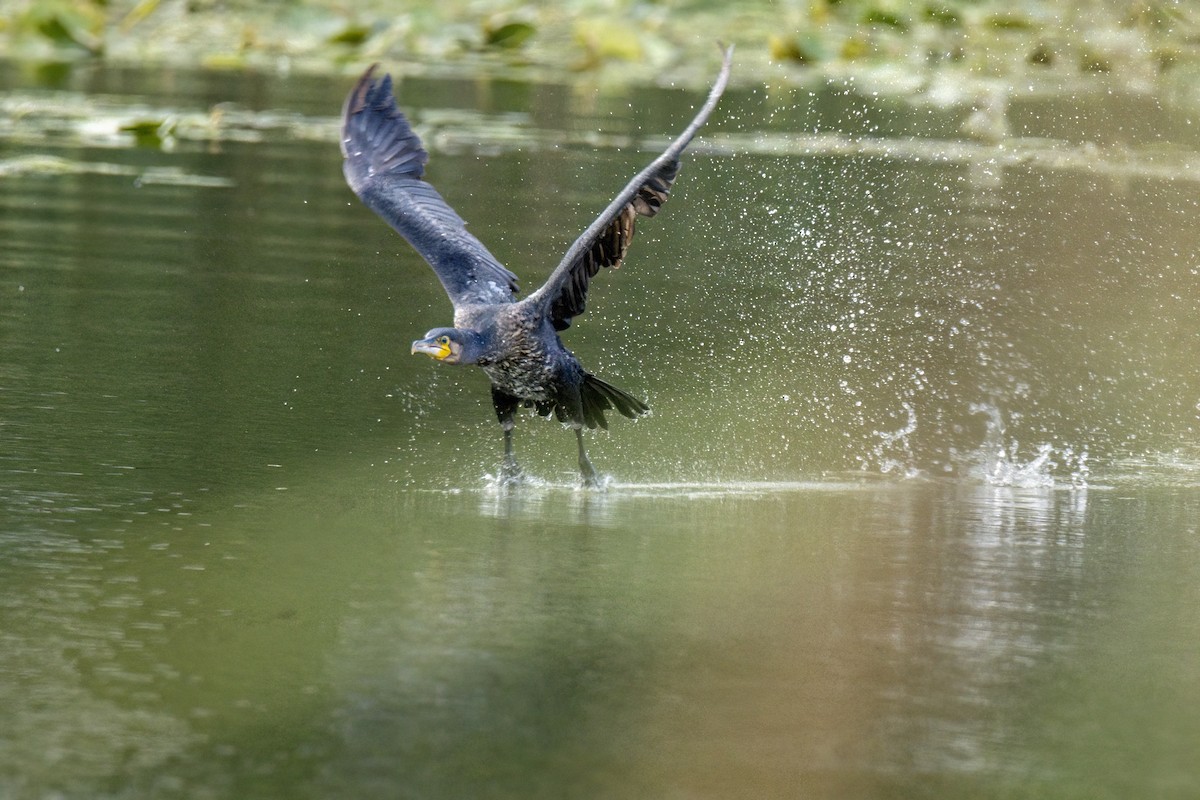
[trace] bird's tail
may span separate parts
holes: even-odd
[[[607,423],[603,412],[614,408],[624,416],[634,419],[650,411],[649,406],[643,401],[589,373],[585,373],[581,390],[581,398],[584,421],[588,428],[600,427],[607,429]]]

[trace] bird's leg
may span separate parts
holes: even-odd
[[[518,399],[493,386],[492,391],[493,406],[503,430],[504,450],[501,472],[501,481],[506,484],[518,483],[524,478],[524,472],[516,461],[513,449],[513,430],[515,426],[514,417],[519,404]]]
[[[513,434],[514,422],[511,414],[501,422],[504,436],[504,452],[501,476],[503,483],[512,483],[520,481],[524,476],[524,472],[515,459],[513,448]]]
[[[579,466],[584,486],[591,488],[599,486],[599,478],[597,473],[587,456],[585,449],[583,438],[582,426],[575,424],[573,426],[577,439],[579,459]]]

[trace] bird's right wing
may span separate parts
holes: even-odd
[[[390,74],[376,80],[373,66],[365,72],[347,98],[344,106],[342,133],[343,170],[349,186],[362,201],[407,240],[433,268],[454,305],[511,302],[518,289],[517,277],[500,263],[479,240],[466,230],[465,224],[432,185],[421,179],[429,156],[395,102]]]

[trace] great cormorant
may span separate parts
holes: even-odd
[[[345,178],[362,201],[401,234],[433,268],[454,305],[454,327],[435,328],[413,344],[410,352],[426,354],[444,364],[478,364],[490,379],[493,404],[504,435],[503,480],[512,481],[521,475],[511,448],[515,411],[522,405],[569,424],[576,432],[580,472],[585,485],[596,485],[597,475],[585,452],[582,428],[608,427],[603,413],[611,408],[632,419],[649,412],[646,403],[588,373],[558,337],[584,309],[590,280],[602,267],[620,267],[631,242],[636,216],[654,217],[668,196],[679,169],[679,156],[716,106],[728,80],[733,48],[725,49],[722,69],[702,108],[677,139],[623,188],[595,221],[580,235],[542,286],[524,299],[518,299],[518,280],[466,228],[464,222],[422,176],[429,156],[394,100],[390,74],[376,80],[373,67],[367,70],[347,97],[343,112],[342,145]]]

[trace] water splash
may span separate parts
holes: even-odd
[[[986,429],[984,441],[974,456],[970,471],[972,476],[990,485],[1017,488],[1053,488],[1056,484],[1056,473],[1061,469],[1069,470],[1070,486],[1086,489],[1090,473],[1087,447],[1077,450],[1070,446],[1058,447],[1044,442],[1037,445],[1035,454],[1026,460],[1021,457],[1019,441],[1007,437],[1005,423],[1000,409],[990,403],[972,403],[969,407],[971,414],[984,414]]]
[[[879,440],[872,446],[870,456],[860,458],[864,470],[876,464],[881,474],[900,476],[904,478],[917,478],[923,473],[916,465],[910,437],[917,431],[918,423],[916,412],[909,403],[903,402],[902,406],[907,416],[907,420],[903,427],[893,431],[874,431],[873,435]]]
[[[1054,450],[1052,446],[1044,443],[1038,446],[1037,454],[1029,461],[1022,462],[1017,455],[1018,443],[1014,441],[1007,447],[987,447],[982,451],[983,461],[978,467],[977,474],[985,483],[996,486],[1023,488],[1048,488],[1054,485],[1053,471],[1058,465],[1052,458]]]

